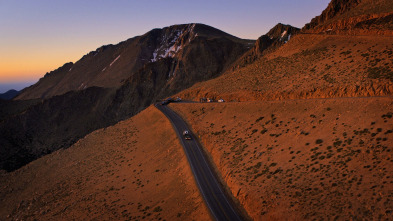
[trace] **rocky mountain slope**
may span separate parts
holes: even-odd
[[[267,33],[258,38],[252,49],[246,52],[241,58],[236,61],[232,67],[232,70],[237,69],[235,68],[243,67],[253,62],[263,55],[273,51],[285,44],[294,36],[301,30],[297,28],[290,25],[285,25],[280,23],[275,26]]]
[[[188,99],[199,100],[202,96],[217,99],[222,98],[228,101],[274,100],[295,99],[341,97],[384,96],[393,94],[393,63],[390,58],[393,51],[393,45],[389,36],[341,36],[310,34],[297,34],[288,43],[271,53],[262,57],[250,64],[228,72],[222,76],[206,82],[197,84],[190,88],[181,92],[177,95]]]
[[[106,88],[120,87],[126,80],[134,78],[136,72],[143,72],[163,59],[168,60],[167,66],[160,71],[165,73],[169,85],[173,85],[173,82],[185,81],[184,86],[196,80],[205,80],[220,73],[234,60],[251,46],[254,41],[240,39],[209,26],[201,24],[188,24],[186,25],[176,25],[160,29],[155,29],[143,35],[129,39],[116,45],[105,45],[89,53],[75,63],[66,63],[61,67],[47,74],[35,84],[28,88],[24,89],[16,99],[50,98],[55,95],[60,95],[70,91],[82,90],[94,86]]]
[[[321,15],[316,17],[302,29],[303,32],[312,33],[323,33],[338,34],[342,33],[349,34],[363,34],[393,35],[393,14],[392,10],[393,6],[393,2],[386,0],[346,0],[348,1],[333,0],[328,6]]]
[[[208,26],[200,24],[190,24],[173,26],[162,29],[155,29],[142,36],[130,39],[117,45],[104,46],[88,54],[75,64],[69,63],[52,72],[47,74],[36,84],[22,91],[15,102],[22,102],[26,99],[38,98],[45,98],[40,102],[28,107],[21,113],[8,113],[9,117],[0,122],[0,168],[10,171],[20,167],[31,161],[60,148],[66,148],[87,134],[97,129],[108,126],[132,116],[145,108],[157,100],[178,92],[197,82],[209,79],[219,75],[229,67],[239,57],[250,48],[254,41],[240,39]]]
[[[265,50],[262,56],[249,62],[241,62],[236,68],[229,70],[218,78],[196,85],[189,89],[182,92],[179,96],[197,100],[201,97],[219,98],[242,101],[251,100],[273,100],[303,98],[350,97],[393,95],[393,62],[391,58],[393,51],[392,37],[389,32],[392,20],[387,19],[385,25],[380,26],[383,18],[364,20],[368,25],[360,29],[360,23],[342,22],[365,15],[385,15],[393,12],[392,2],[387,0],[374,2],[365,0],[363,1],[332,1],[322,15],[314,19],[302,29],[300,33],[293,35],[287,43],[273,50]],[[332,25],[341,23],[342,27],[337,26],[339,32],[321,32],[326,28],[325,25]],[[269,40],[269,34],[258,39],[255,48],[260,45],[261,39]],[[374,26],[378,28],[378,32],[367,32]],[[282,29],[276,29],[276,36],[282,33]],[[349,31],[356,26],[358,31]],[[245,54],[242,58],[243,59],[249,54]]]

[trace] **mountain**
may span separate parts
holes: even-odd
[[[392,160],[393,90],[393,49],[387,17],[365,20],[364,27],[378,27],[378,31],[361,28],[350,20],[391,12],[390,0],[359,1],[355,4],[333,0],[324,19],[316,20],[316,26],[306,27],[286,40],[279,41],[285,27],[280,25],[271,32],[277,41],[264,49],[263,42],[269,42],[270,36],[261,37],[259,46],[253,45],[213,79],[197,83],[176,95],[197,100],[202,97],[224,98],[225,103],[174,103],[168,104],[187,121],[213,164],[224,186],[253,220],[390,220],[393,200],[392,190],[393,176]],[[6,219],[151,219],[168,220],[209,219],[207,212],[175,135],[168,120],[152,106],[143,108],[155,99],[180,89],[181,83],[172,84],[176,78],[172,76],[177,56],[158,59],[147,63],[135,72],[118,87],[107,88],[94,86],[53,96],[43,100],[16,100],[21,104],[8,109],[6,120],[0,120],[0,143],[16,147],[0,153],[10,171],[22,165],[12,165],[13,160],[34,161],[13,172],[5,173],[0,170],[0,215]],[[54,149],[49,143],[55,147],[75,143],[69,148],[60,150],[39,159],[34,159]],[[94,127],[105,127],[78,139]],[[331,25],[338,29],[327,32],[324,25]],[[14,139],[1,140],[3,132]],[[165,55],[165,50],[157,54]],[[9,156],[7,151],[15,151]]]
[[[0,99],[6,100],[10,100],[17,96],[19,93],[20,92],[12,89],[2,94],[0,94]]]
[[[310,23],[306,24],[302,31],[308,33],[321,33],[323,32],[333,34],[338,34],[342,33],[351,34],[366,34],[393,35],[393,14],[392,10],[393,6],[393,2],[385,0],[348,0],[344,1],[334,0],[329,3],[327,8],[322,13],[322,14],[312,19]]]
[[[284,26],[280,24],[258,39],[253,49],[244,54],[236,63],[237,67],[227,71],[222,75],[216,78],[194,86],[177,94],[182,97],[197,100],[201,97],[220,98],[227,100],[247,101],[254,100],[272,100],[343,97],[384,96],[393,94],[393,63],[390,58],[393,52],[391,41],[391,27],[392,19],[388,19],[393,12],[392,1],[383,0],[374,2],[366,0],[362,1],[332,1],[326,9],[298,32],[292,35],[287,43],[280,41]],[[326,28],[334,26],[333,31],[325,32]],[[374,32],[372,27],[378,27],[378,31]],[[368,19],[371,15],[376,19]],[[364,28],[360,25],[368,25]]]
[[[94,51],[90,52],[75,63],[66,63],[61,67],[47,74],[31,87],[24,89],[16,99],[20,99],[49,98],[55,95],[60,95],[70,91],[82,90],[94,86],[105,88],[119,87],[126,81],[133,78],[136,72],[143,72],[146,68],[149,69],[161,60],[167,60],[166,65],[167,70],[168,86],[176,82],[183,81],[183,84],[188,85],[196,80],[205,80],[218,74],[249,47],[253,45],[254,41],[240,39],[209,26],[201,24],[188,24],[184,25],[176,25],[160,29],[155,29],[143,35],[129,39],[116,45],[109,45],[103,46]]]
[[[14,102],[42,99],[40,103],[32,102],[22,108],[9,108],[5,111],[8,117],[0,122],[0,168],[9,171],[14,170],[42,156],[59,149],[68,147],[87,134],[97,129],[109,126],[128,118],[143,110],[158,99],[162,99],[191,86],[195,83],[216,77],[229,68],[234,61],[251,48],[255,41],[249,40],[243,40],[206,25],[198,24],[189,24],[172,26],[161,29],[155,29],[145,34],[114,45],[107,45],[89,53],[76,63],[67,63],[61,67],[47,74],[34,85],[23,90]],[[19,111],[14,113],[9,110]]]
[[[273,51],[285,44],[294,36],[300,32],[300,29],[292,26],[279,23],[272,28],[269,32],[262,36],[257,39],[253,47],[245,53],[235,62],[233,66],[233,70],[237,67],[243,67],[253,62],[263,55]]]
[[[290,38],[297,34],[300,30],[299,28],[294,27],[290,25],[286,25],[279,23],[270,30],[266,35],[262,35],[262,36],[258,38],[254,47],[254,53],[257,54],[261,54],[265,52],[268,48],[273,49],[277,48],[288,42]]]

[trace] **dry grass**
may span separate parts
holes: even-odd
[[[0,220],[74,220],[171,220],[182,219],[191,220],[196,218],[204,220],[210,220],[209,214],[195,184],[185,156],[174,132],[169,122],[164,115],[153,107],[151,107],[134,117],[110,127],[93,132],[66,150],[60,150],[35,161],[14,172],[0,175]]]
[[[214,161],[232,192],[240,201],[251,216],[256,220],[271,219],[283,220],[288,219],[389,219],[393,210],[393,166],[393,132],[393,106],[392,97],[385,98],[355,98],[321,99],[261,102],[249,102],[214,104],[170,104],[173,108],[182,114],[188,121],[200,138],[207,151],[211,153]]]
[[[393,51],[392,37],[374,36],[340,36],[303,34],[295,36],[285,45],[276,51],[246,66],[227,73],[215,79],[195,85],[189,89],[179,93],[180,97],[197,100],[201,97],[223,98],[228,101],[233,100],[239,101],[262,100],[278,100],[300,98],[352,97],[383,95],[389,95],[393,93],[392,73],[393,67],[393,62],[391,58]]]

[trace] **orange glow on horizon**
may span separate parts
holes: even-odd
[[[15,52],[7,54],[10,56],[4,57],[0,56],[0,83],[16,82],[27,81],[34,81],[39,79],[43,77],[46,73],[54,70],[60,67],[64,64],[71,61],[75,62],[76,60],[81,58],[80,53],[60,53],[52,52],[40,53],[34,54],[34,50],[30,52],[19,52],[18,56]]]
[[[45,75],[46,73],[59,67],[57,64],[58,62],[55,63],[51,62],[45,63],[23,62],[8,62],[5,66],[2,61],[0,64],[0,83],[15,82],[26,81],[37,80]]]

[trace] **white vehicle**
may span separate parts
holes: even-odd
[[[191,136],[188,130],[184,130],[186,131],[183,131],[183,135],[186,140],[191,140]]]
[[[222,102],[221,103],[226,101],[222,99],[219,99],[218,102]]]

